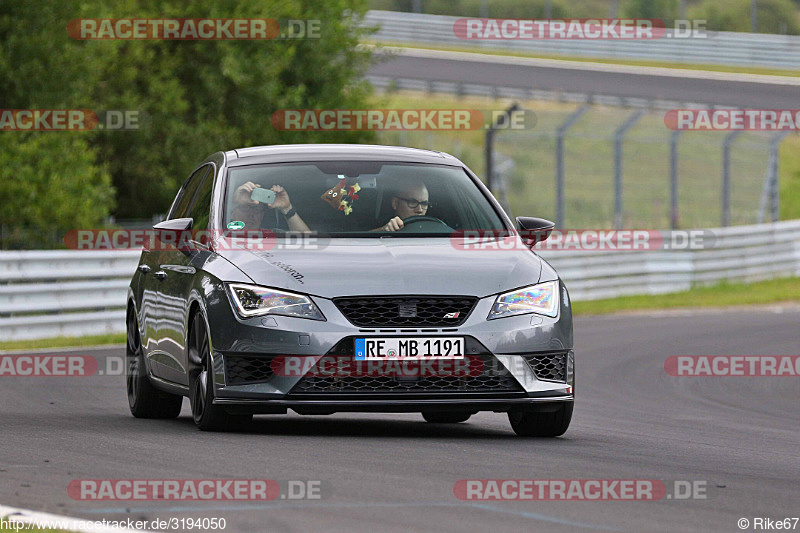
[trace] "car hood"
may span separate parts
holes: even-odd
[[[486,296],[539,282],[543,262],[528,249],[502,250],[495,249],[475,250],[458,249],[448,238],[386,238],[369,238],[331,239],[316,249],[277,249],[265,250],[228,248],[217,252],[241,270],[257,284],[290,290],[327,298],[355,295],[425,294]]]

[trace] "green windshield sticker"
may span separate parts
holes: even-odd
[[[241,221],[232,221],[227,224],[227,228],[233,230],[240,230],[244,228],[245,227],[245,223]]]

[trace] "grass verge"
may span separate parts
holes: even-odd
[[[791,277],[747,284],[725,282],[712,286],[698,287],[688,291],[656,295],[638,295],[599,300],[573,302],[573,312],[577,315],[604,314],[625,311],[719,307],[787,302],[800,302],[800,277]]]
[[[634,111],[596,104],[571,128],[565,141],[565,172],[566,224],[571,228],[601,228],[614,226],[614,132]],[[519,101],[521,107],[535,112],[538,121],[532,130],[500,132],[495,139],[497,158],[508,185],[508,197],[512,214],[554,218],[555,214],[555,141],[557,129],[579,104],[536,100]],[[670,130],[664,126],[664,112],[652,112],[645,115],[627,134],[623,150],[624,226],[638,228],[666,228],[670,226]],[[722,218],[721,188],[723,141],[727,132],[684,132],[679,143],[679,207],[681,228],[720,227]],[[736,140],[731,153],[731,224],[756,224],[769,157],[769,143],[773,134],[762,132],[745,132]],[[378,143],[440,150],[458,157],[480,175],[485,174],[483,130],[440,130],[436,131],[380,131]],[[485,97],[422,93],[403,90],[376,94],[372,103],[376,108],[398,109],[435,108],[490,110],[506,108],[511,101]],[[800,218],[800,136],[792,134],[783,141],[780,152],[781,220]]]
[[[75,337],[61,337],[42,339],[11,341],[6,341],[0,342],[0,350],[22,350],[54,348],[69,347],[92,346],[111,344],[124,344],[126,341],[126,336],[123,332],[119,334],[108,334],[95,336]]]
[[[779,157],[780,189],[780,220],[800,219],[800,138],[796,135],[792,135],[781,144]]]

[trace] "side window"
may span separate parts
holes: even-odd
[[[171,219],[184,218],[189,216],[189,212],[195,195],[204,175],[208,172],[209,166],[206,165],[194,172],[187,181],[179,193],[175,206],[169,218]]]
[[[208,227],[210,212],[211,202],[213,191],[214,175],[211,171],[206,176],[199,188],[193,205],[188,216],[194,219],[193,228],[199,230],[204,230]]]

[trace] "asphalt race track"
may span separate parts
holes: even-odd
[[[796,107],[800,88],[788,78],[769,83],[771,77],[763,78],[767,83],[721,79],[707,79],[690,76],[708,76],[698,71],[679,75],[666,76],[649,74],[663,69],[641,69],[626,67],[630,72],[616,72],[613,66],[604,66],[597,70],[585,68],[578,62],[541,61],[543,65],[561,64],[561,66],[533,66],[524,64],[526,60],[487,55],[421,51],[411,50],[408,55],[388,55],[370,69],[369,75],[435,81],[444,81],[505,87],[635,98],[766,109],[792,109]],[[456,57],[480,58],[480,60],[455,60]]]
[[[505,415],[484,413],[456,426],[429,425],[418,415],[337,414],[330,416],[261,416],[243,432],[222,434],[198,432],[190,418],[187,400],[179,421],[137,420],[129,415],[122,376],[64,377],[0,377],[0,404],[2,435],[0,504],[95,520],[129,518],[226,517],[228,531],[638,531],[738,531],[737,519],[797,517],[800,512],[800,381],[795,377],[668,377],[663,362],[669,355],[800,355],[800,308],[687,312],[578,318],[576,322],[577,402],[572,426],[562,439],[525,439],[514,436]],[[67,495],[67,485],[74,479],[247,479],[322,480],[325,498],[317,500],[254,502],[75,501]],[[452,490],[459,479],[508,479],[653,479],[665,481],[669,493],[675,480],[706,482],[707,499],[643,501],[460,501]],[[96,357],[104,369],[104,358],[123,356],[122,348],[77,351]]]

